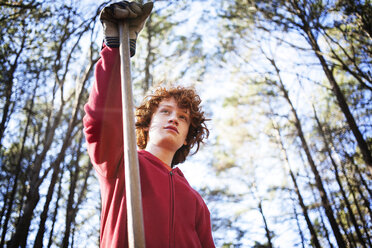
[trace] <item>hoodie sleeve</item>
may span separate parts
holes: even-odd
[[[87,103],[84,107],[85,115],[83,119],[84,127],[84,131],[87,143],[89,155],[93,165],[98,173],[105,178],[111,178],[116,176],[117,167],[123,153],[123,141],[122,118],[121,95],[120,72],[120,57],[118,48],[111,48],[104,46],[101,52],[101,57],[96,66],[95,71],[95,80]]]

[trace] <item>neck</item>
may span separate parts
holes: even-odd
[[[148,153],[149,152],[171,167],[171,165],[175,152],[165,149],[161,147],[156,146],[149,144],[148,144],[145,149]]]

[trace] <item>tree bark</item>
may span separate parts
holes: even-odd
[[[267,240],[267,245],[269,248],[273,248],[271,234],[270,230],[267,223],[266,218],[263,211],[262,205],[262,201],[260,200],[259,199],[258,208],[264,223],[265,232]]]
[[[273,121],[272,120],[274,128],[277,132],[276,137],[277,142],[279,146],[286,166],[286,170],[287,170],[291,178],[292,182],[294,186],[294,189],[298,199],[298,202],[301,208],[311,236],[311,242],[313,246],[317,248],[321,248],[321,246],[318,239],[317,234],[308,214],[308,209],[304,202],[299,188],[297,182],[296,178],[290,166],[289,160],[286,149],[285,149],[280,129],[278,125]]]
[[[360,207],[359,203],[361,200],[357,198],[356,193],[356,191],[357,191],[362,199],[362,203],[365,208],[368,212],[370,216],[371,220],[372,218],[372,217],[369,200],[365,199],[364,194],[361,190],[361,189],[360,185],[356,185],[354,186],[358,189],[355,191],[355,190],[349,179],[345,166],[342,166],[342,171],[344,175],[346,182],[352,197],[355,204],[354,204],[359,215],[359,218],[362,223],[363,229],[367,239],[368,244],[372,247],[371,242],[370,231],[368,225],[368,221],[365,221],[365,217]]]
[[[8,223],[10,219],[10,216],[13,211],[13,205],[17,191],[18,187],[18,181],[19,177],[22,173],[22,169],[21,168],[23,156],[24,155],[25,143],[27,139],[29,127],[33,113],[34,103],[36,93],[37,85],[35,85],[34,90],[32,96],[30,100],[30,106],[25,108],[29,110],[28,111],[26,124],[23,135],[21,147],[15,168],[15,176],[12,189],[10,193],[9,200],[7,204],[7,213],[4,220],[2,233],[1,238],[0,247],[3,247],[5,242],[6,235],[8,228]],[[4,206],[5,208],[5,203]]]
[[[40,174],[42,162],[44,159],[52,143],[55,132],[58,125],[60,121],[62,114],[63,106],[63,102],[60,107],[59,111],[55,118],[53,126],[49,134],[47,134],[43,149],[40,155],[36,156],[34,164],[31,170],[31,174],[30,187],[29,192],[27,193],[25,206],[24,209],[23,214],[20,218],[16,228],[15,232],[12,237],[9,247],[16,248],[20,247],[25,247],[31,221],[33,216],[33,212],[40,198],[39,191],[39,187],[42,181],[40,181]]]
[[[330,236],[324,220],[323,213],[320,208],[321,207],[318,207],[316,208],[319,214],[319,217],[321,226],[320,226],[324,232],[324,235],[330,248],[333,248],[334,246],[330,240]],[[311,191],[314,201],[314,202],[318,202],[318,198],[316,193],[314,189],[315,188],[313,183],[310,182],[310,173],[307,169],[306,172],[306,177],[308,178]],[[302,153],[298,153],[300,154],[301,161],[305,164],[305,160],[302,155]]]
[[[296,221],[297,226],[301,240],[301,244],[302,248],[305,248],[305,240],[303,232],[301,228],[301,226],[299,218],[299,213],[298,215],[296,207],[297,203],[296,201],[295,203],[295,199],[292,199],[293,203],[293,210]]]
[[[64,107],[63,92],[61,92],[61,101],[60,108],[46,137],[43,150],[40,155],[36,157],[31,178],[30,187],[31,185],[27,198],[25,208],[18,224],[15,232],[10,243],[10,247],[18,248],[21,244],[22,248],[26,243],[27,238],[32,217],[33,217],[33,211],[39,200],[40,196],[38,191],[40,185],[50,170],[55,167],[52,166],[45,170],[44,175],[40,178],[40,174],[42,163],[53,141],[56,130],[60,123]],[[81,109],[81,103],[84,90],[84,86],[92,69],[94,64],[97,59],[91,61],[90,65],[86,69],[85,73],[80,82],[77,88],[78,90],[75,95],[75,103],[72,112],[72,116],[68,124],[68,127],[62,145],[61,149],[56,159],[52,164],[55,166],[60,164],[63,160],[67,149],[71,141],[74,128],[79,124],[76,122],[78,114]]]
[[[54,228],[56,223],[57,215],[59,207],[59,201],[62,197],[62,183],[63,173],[64,172],[62,172],[60,177],[58,189],[57,193],[57,197],[56,201],[53,215],[52,220],[52,226],[49,235],[49,239],[47,247],[50,248],[53,243],[53,238]],[[63,171],[63,169],[61,170]]]
[[[359,129],[346,101],[345,97],[331,71],[328,66],[316,39],[305,17],[306,14],[303,11],[298,5],[297,1],[293,1],[293,5],[296,9],[298,16],[301,20],[303,24],[300,28],[304,31],[307,36],[308,41],[314,52],[316,56],[319,60],[323,70],[329,82],[336,97],[339,106],[346,119],[349,126],[356,140],[360,150],[363,158],[371,175],[372,175],[372,154],[362,134]]]
[[[353,225],[355,229],[358,239],[360,243],[363,247],[367,247],[364,240],[358,224],[352,209],[344,188],[342,184],[338,168],[339,167],[336,163],[332,155],[332,153],[328,142],[324,132],[323,127],[317,115],[314,105],[311,107],[313,107],[314,117],[318,126],[318,129],[324,143],[324,147],[331,162],[335,174],[335,178],[339,187],[342,196],[348,211],[348,214]],[[358,202],[355,202],[355,205],[358,205]],[[370,247],[372,247],[372,245],[370,242]]]
[[[276,72],[278,79],[278,87],[282,93],[285,99],[289,105],[294,118],[294,124],[296,128],[298,133],[298,137],[299,137],[301,141],[302,147],[305,153],[309,164],[314,175],[316,186],[319,191],[323,208],[329,221],[331,226],[338,245],[341,248],[347,247],[341,233],[339,227],[335,218],[333,214],[333,210],[330,203],[319,172],[311,154],[308,144],[302,129],[302,125],[300,120],[294,107],[291,101],[287,91],[282,81],[280,76],[279,69],[273,59],[267,58],[273,66]]]
[[[77,149],[76,153],[77,153],[75,161],[72,164],[69,171],[70,171],[70,183],[69,192],[66,209],[65,224],[65,228],[64,237],[62,243],[62,247],[64,248],[68,248],[70,235],[71,228],[72,224],[74,221],[76,213],[74,210],[74,199],[76,188],[77,182],[79,177],[80,169],[78,162],[79,164],[79,159],[81,152],[80,153],[80,148],[82,141],[82,134],[79,139],[79,143],[77,145],[76,149]]]
[[[81,154],[80,150],[82,139],[83,141],[83,136],[81,136],[81,139],[78,152],[77,159],[75,163],[75,169],[71,175],[72,179],[70,185],[69,195],[68,200],[66,211],[65,232],[64,237],[62,243],[62,248],[68,248],[69,244],[69,239],[71,235],[71,230],[74,230],[75,226],[75,220],[80,206],[84,198],[87,188],[88,184],[88,180],[92,166],[88,165],[86,171],[84,175],[84,180],[83,185],[80,190],[78,194],[77,200],[78,201],[74,202],[74,198],[76,191],[76,186],[79,179],[80,167],[78,163]]]
[[[56,165],[56,166],[53,171],[47,194],[46,199],[44,206],[43,211],[40,216],[39,228],[36,236],[33,248],[41,248],[43,247],[43,243],[45,230],[45,224],[48,217],[49,207],[52,200],[53,192],[54,194],[54,189],[57,183],[58,179],[58,177],[63,175],[59,175],[60,171],[60,165]]]
[[[19,51],[17,52],[15,56],[14,61],[11,66],[10,70],[6,73],[8,77],[6,80],[5,101],[5,103],[2,109],[3,115],[2,113],[2,118],[0,124],[0,151],[2,147],[2,141],[6,127],[6,124],[11,114],[10,110],[11,102],[12,91],[14,82],[14,74],[18,66],[18,60],[20,57],[25,47],[26,39],[27,36],[25,32],[22,37],[22,41],[20,45]]]

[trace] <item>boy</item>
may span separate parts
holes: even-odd
[[[205,118],[200,106],[200,99],[193,89],[179,87],[168,89],[160,88],[150,95],[136,111],[136,127],[138,151],[146,245],[148,247],[214,247],[211,231],[210,216],[207,206],[197,192],[191,188],[181,171],[175,165],[184,161],[195,144],[197,151],[201,142],[208,136],[208,130],[205,124]],[[100,59],[96,66],[95,75],[96,79],[88,101],[85,107],[84,129],[88,146],[88,152],[100,182],[101,196],[102,201],[100,247],[128,247],[124,170],[121,97],[120,82],[120,61],[118,47],[118,35],[116,23],[119,18],[130,22],[131,54],[134,55],[136,38],[152,8],[152,4],[139,5],[135,3],[121,2],[105,7],[101,13],[101,19],[104,30],[104,43]]]

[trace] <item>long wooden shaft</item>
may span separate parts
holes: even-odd
[[[130,248],[145,248],[145,240],[143,218],[141,192],[141,188],[139,172],[139,168],[136,141],[133,98],[131,78],[130,59],[129,30],[129,26],[128,22],[124,22],[119,25],[120,39],[121,78],[122,107],[123,111],[123,123],[124,145],[125,169],[125,182],[127,209],[128,231],[128,244]]]

